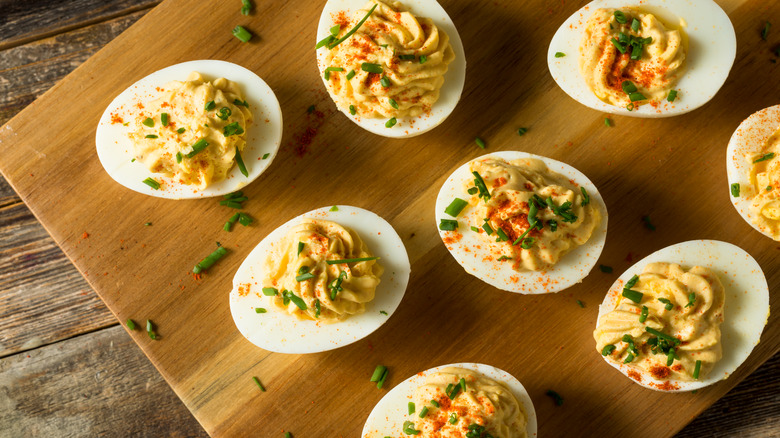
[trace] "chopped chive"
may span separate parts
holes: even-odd
[[[149,134],[150,135],[146,135],[145,138],[150,139],[157,139],[158,137],[157,135]]]
[[[253,221],[253,219],[248,215],[244,213],[240,213],[239,215],[238,222],[243,226],[249,226]]]
[[[222,203],[224,202],[224,205],[230,208],[238,209],[242,209],[243,208],[240,202],[232,201],[221,201],[220,204],[223,205]]]
[[[379,365],[377,365],[370,379],[370,382],[378,382],[387,369],[385,366]]]
[[[266,153],[262,156],[262,160],[263,160],[267,159],[270,155],[270,153]]]
[[[460,392],[461,391],[461,387],[458,383],[458,385],[449,384],[446,389],[445,393],[451,400],[455,399]]]
[[[315,105],[312,105],[307,108],[307,114],[312,114],[316,109]]]
[[[222,120],[226,120],[232,115],[232,111],[230,108],[226,107],[221,107],[217,113],[216,112],[217,117],[221,119]]]
[[[257,377],[253,376],[253,380],[258,387],[259,387],[261,391],[265,392],[266,390],[264,386],[262,384]]]
[[[238,148],[236,145],[235,150],[235,156],[236,162],[240,171],[245,177],[246,177],[250,176]]]
[[[413,54],[404,54],[398,56],[400,60],[413,60],[415,59],[415,55]]]
[[[278,291],[276,288],[270,287],[263,287],[262,289],[262,293],[266,296],[274,296],[278,295]]]
[[[527,128],[522,127],[518,129],[518,134],[519,136],[523,136],[528,130]]]
[[[603,356],[607,356],[611,354],[616,348],[616,346],[612,344],[607,344],[609,345],[605,345],[601,352],[601,353]]]
[[[155,190],[159,190],[160,186],[160,185],[157,181],[150,177],[149,177],[142,181],[142,182],[150,187]]]
[[[701,360],[697,360],[695,364],[694,372],[692,377],[696,380],[698,380],[702,363]]]
[[[623,362],[624,363],[629,363],[633,361],[635,357],[630,351]]]
[[[148,127],[154,127],[154,120],[151,118],[147,118],[141,123],[144,125]]]
[[[336,37],[340,31],[340,25],[337,24],[337,25],[332,26],[329,30],[332,36]]]
[[[183,157],[181,153],[181,152],[177,152],[176,155],[176,162],[181,164]]]
[[[556,220],[548,220],[548,225],[553,233],[557,231],[557,227],[558,225]]]
[[[317,42],[315,46],[315,50],[327,45],[329,45],[336,39],[331,35],[329,35]]]
[[[475,138],[475,142],[481,149],[485,149],[486,148],[486,144],[485,143],[481,138],[477,137]]]
[[[297,256],[300,256],[300,254],[304,248],[305,244],[302,242],[298,242],[297,251]]]
[[[370,261],[379,259],[379,257],[365,257],[361,258],[344,259],[330,260],[326,260],[326,263],[330,265],[336,264],[351,263],[366,261]]]
[[[403,432],[407,435],[416,435],[420,434],[421,430],[416,430],[413,422],[411,421],[405,421],[403,424]]]
[[[135,330],[135,323],[132,319],[128,318],[126,321],[126,326],[127,326],[129,330]]]
[[[146,226],[151,226],[152,224],[152,222],[147,222],[143,224]]]
[[[346,78],[347,80],[351,80],[356,74],[355,70],[353,69],[347,73]]]
[[[389,372],[389,370],[385,369],[381,377],[376,383],[376,387],[379,389],[381,389],[388,376]]]
[[[214,100],[213,100],[206,102],[204,109],[206,110],[204,111],[209,111],[213,110],[216,106]]]
[[[252,37],[252,35],[248,30],[243,27],[239,25],[237,25],[232,31],[232,33],[236,38],[245,43],[249,41]]]
[[[427,56],[425,55],[421,55],[419,58],[419,63],[421,64],[425,64],[423,63],[427,62]]]
[[[427,406],[422,408],[420,412],[418,416],[420,417],[418,418],[425,418],[428,412],[428,408]]]
[[[184,133],[186,130],[186,128],[182,128],[184,127],[177,129],[177,131],[176,132],[180,134]]]
[[[472,187],[468,189],[467,192],[469,195],[473,195],[477,193],[478,192],[478,188],[476,187]]]
[[[198,140],[192,145],[192,151],[184,155],[188,158],[192,158],[207,147],[210,144],[203,138],[202,138]]]
[[[734,183],[730,185],[731,191],[731,195],[734,197],[739,197],[740,195],[740,184],[738,183]]]
[[[576,301],[578,305],[582,308],[586,307],[585,306],[585,304],[580,300],[578,300]]]
[[[290,291],[284,290],[282,294],[284,299],[285,298],[292,302],[301,310],[307,310],[307,307],[303,299],[297,296]]]
[[[623,54],[626,53],[626,47],[619,42],[615,38],[611,38],[610,41],[616,48],[619,52]]]
[[[249,105],[245,100],[243,101],[236,98],[235,98],[233,102],[234,105],[247,107],[248,109]]]
[[[333,36],[331,35],[327,38],[330,38],[332,42],[327,42],[328,48],[332,50],[334,48],[342,42],[344,41],[357,31],[362,25],[369,17],[378,5],[374,3],[374,5],[362,19],[350,30],[341,38],[337,40],[333,41]]]
[[[627,80],[622,82],[621,86],[624,93],[629,94],[636,92],[637,92],[637,89],[635,85],[630,81]]]
[[[639,321],[640,323],[644,323],[645,322],[647,318],[649,313],[649,309],[648,307],[643,305],[641,311]]]
[[[462,392],[467,392],[466,383],[465,379],[464,378],[460,378],[459,383]]]
[[[388,313],[386,311],[382,310],[379,313],[385,316],[388,316]]]
[[[761,34],[762,40],[767,40],[767,38],[771,25],[772,24],[768,21],[766,21],[763,29]]]
[[[627,289],[627,288],[623,290],[622,295],[623,297],[627,298],[636,303],[640,303],[643,297],[643,293],[629,289]]]
[[[223,129],[223,134],[226,138],[227,137],[234,135],[240,135],[244,133],[244,129],[240,126],[238,122],[234,122],[232,123],[224,126]]]
[[[629,111],[633,111],[635,108],[633,101],[626,106],[626,109]]]
[[[583,196],[583,200],[581,202],[581,206],[585,206],[589,204],[590,202],[590,198],[585,188],[581,186],[580,189]]]
[[[151,320],[147,319],[146,324],[146,330],[149,337],[153,340],[157,340],[160,336],[155,332],[154,327],[154,326]]]
[[[226,231],[230,232],[232,227],[239,219],[241,215],[241,213],[235,213],[234,215],[230,217],[223,227],[223,230]]]
[[[665,304],[664,308],[667,310],[672,310],[674,306],[674,304],[669,300],[665,298],[658,298],[658,301]]]
[[[495,230],[498,236],[499,237],[495,240],[500,242],[502,241],[506,241],[510,239],[509,238],[501,227],[500,227]]]
[[[454,424],[458,421],[458,417],[455,413],[451,413],[449,417],[448,421],[450,424]]]
[[[499,261],[512,260],[512,257],[506,256],[507,255],[502,255],[496,260]]]
[[[209,255],[195,265],[192,271],[193,273],[198,274],[205,270],[209,268],[225,255],[227,254],[227,250],[224,247],[220,246]]]
[[[678,92],[675,90],[670,90],[668,94],[667,99],[668,102],[672,102],[676,99],[677,95]]]
[[[305,281],[317,277],[308,270],[311,269],[307,266],[303,266],[299,269],[298,274],[295,278],[296,281],[299,282]]]
[[[616,10],[614,13],[615,19],[618,23],[622,24],[626,24],[628,20],[626,16],[622,11]]]
[[[567,56],[564,54],[566,53],[560,52],[556,52],[554,56],[556,57],[554,58],[559,58]]]
[[[244,197],[244,195],[242,191],[234,191],[236,192],[232,192],[225,195],[223,195],[223,199],[230,200],[235,200],[235,199]]]
[[[239,204],[249,199],[248,198],[248,197],[243,196],[241,197],[237,197],[228,199],[224,199],[218,203],[223,206],[228,205],[231,203],[239,203]]]
[[[399,108],[398,104],[394,99],[390,98],[388,100],[389,105],[395,109],[397,109]]]
[[[633,287],[639,280],[639,279],[638,275],[633,275],[625,285],[624,288],[629,289]]]
[[[164,126],[168,126],[169,118],[169,117],[168,113],[163,112],[160,116],[161,120],[161,124]]]
[[[614,126],[613,125],[613,123],[611,119],[609,118],[605,118],[604,121],[605,126],[610,127]]]
[[[475,171],[471,171],[475,178],[474,182],[479,191],[479,198],[483,199],[486,203],[491,197],[490,193],[483,179],[479,173]]]
[[[688,294],[688,302],[685,307],[690,307],[695,305],[696,298],[696,294],[693,292],[692,292]]]
[[[774,159],[775,154],[774,152],[770,152],[770,153],[765,154],[757,159],[753,161],[754,164],[760,162],[772,159],[773,157]]]
[[[675,357],[676,354],[674,348],[667,353],[667,361],[666,365],[669,366],[670,366],[673,364]]]
[[[611,273],[613,272],[613,268],[609,266],[601,264],[600,263],[599,267],[602,272],[607,273]]]
[[[285,432],[285,438],[293,438],[291,433],[289,432]]]
[[[382,77],[380,80],[380,85],[385,88],[390,87],[391,84],[389,80],[386,76],[382,76]]]
[[[315,299],[315,318],[319,318],[321,314],[321,304],[319,299]]]
[[[536,239],[531,237],[527,237],[522,241],[521,246],[521,248],[525,249],[529,249],[533,247],[534,244]]]
[[[674,342],[676,344],[680,344],[681,342],[682,341],[672,336],[659,331],[650,327],[645,327],[645,331],[658,337],[659,338],[664,339],[668,341]]]
[[[474,232],[479,233],[479,231],[480,229],[474,226],[471,226],[470,229]]]
[[[563,398],[556,392],[552,390],[548,390],[545,394],[551,397],[554,401],[557,406],[561,406],[563,403]]]
[[[136,158],[132,158],[131,161],[131,163],[136,161]]]
[[[656,227],[652,224],[650,220],[649,215],[646,215],[642,217],[642,221],[644,222],[645,227],[651,230],[652,231],[656,230]]]
[[[635,32],[639,31],[640,23],[639,19],[633,18],[631,26],[631,29]]]
[[[396,125],[397,121],[395,117],[393,117],[386,122],[385,125],[386,128],[390,128]]]
[[[354,105],[350,105],[349,107],[349,111],[351,115],[355,115],[356,113],[356,109]]]
[[[458,221],[456,220],[445,219],[441,219],[439,226],[439,229],[443,231],[453,231],[457,229],[458,227]]]
[[[381,65],[379,64],[363,62],[361,65],[361,70],[365,71],[369,73],[374,73],[379,74],[383,73],[383,69]]]
[[[408,402],[408,414],[410,415],[414,414],[416,410],[414,402]]]
[[[639,92],[629,93],[629,99],[633,102],[642,100],[646,100],[646,97],[641,93]]]
[[[331,207],[329,211],[339,211],[339,209],[337,205],[335,205]]]
[[[492,235],[492,234],[494,231],[490,225],[487,222],[482,225],[483,230],[485,230],[485,231],[488,236]]]
[[[262,314],[267,313],[267,310],[265,308],[261,308],[257,307],[259,308],[255,308],[256,313],[258,314]]]
[[[459,198],[455,198],[448,207],[445,208],[445,213],[453,217],[457,217],[468,204],[468,202],[464,200]]]

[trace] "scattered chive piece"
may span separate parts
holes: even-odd
[[[394,99],[390,98],[388,100],[389,105],[395,109],[399,109],[398,104]]]
[[[183,158],[181,152],[177,152],[176,155],[176,162],[180,164]]]
[[[767,186],[765,190],[767,191],[771,191],[772,190],[772,186]]]
[[[586,307],[585,306],[584,303],[580,300],[577,300],[577,304],[582,308]]]
[[[362,258],[345,259],[331,260],[326,260],[326,263],[330,265],[337,264],[350,263],[366,261],[370,261],[379,259],[379,257],[366,257]]]
[[[634,32],[638,32],[640,25],[639,19],[633,18],[631,26],[631,28]]]
[[[270,155],[270,153],[265,153],[262,157],[263,160],[267,159]]]
[[[254,6],[251,0],[242,0],[242,4],[241,13],[243,15],[249,15]]]
[[[210,144],[203,138],[201,138],[192,145],[192,151],[184,155],[188,158],[192,158],[208,146]]]
[[[237,25],[232,31],[232,33],[236,38],[245,43],[249,41],[252,37],[252,35],[248,30],[243,27],[239,25]]]
[[[383,69],[381,65],[372,63],[363,62],[361,65],[361,70],[371,73],[374,73],[379,74],[383,73]]]
[[[262,293],[266,296],[273,296],[278,295],[278,291],[276,288],[270,287],[265,287],[263,288],[262,289]]]
[[[227,254],[227,250],[221,246],[214,251],[194,266],[192,273],[198,274],[205,270],[209,268],[225,255]]]
[[[285,289],[282,293],[283,298],[285,298],[290,301],[294,304],[301,310],[307,310],[307,307],[305,303],[302,299],[291,292],[286,290]]]
[[[336,37],[340,31],[340,25],[337,24],[337,25],[332,26],[329,30],[332,36]]]
[[[298,270],[298,274],[295,278],[297,282],[305,281],[312,278],[315,278],[315,275],[310,272],[309,273],[310,267],[304,265]]]
[[[221,107],[219,111],[217,112],[216,116],[222,120],[226,120],[232,115],[232,111],[230,108],[226,107]]]
[[[221,201],[220,204],[223,205],[228,206],[226,207],[237,209],[241,209],[243,208],[240,202],[235,201]]]
[[[386,368],[381,377],[376,383],[376,387],[379,389],[381,389],[388,376],[389,372]]]
[[[477,137],[475,138],[475,142],[481,149],[485,149],[486,148],[486,144],[485,143],[481,138]]]
[[[408,414],[410,415],[414,414],[416,409],[415,407],[415,403],[413,402],[408,402]]]
[[[315,318],[319,318],[321,314],[321,304],[319,299],[315,299]]]
[[[626,47],[618,42],[615,38],[611,38],[610,41],[616,48],[619,51],[623,54],[626,53]]]
[[[297,256],[300,256],[300,254],[304,248],[305,244],[302,242],[298,242],[297,251]]]
[[[356,109],[353,104],[349,106],[349,111],[351,115],[355,115],[356,113]]]
[[[248,177],[248,171],[242,158],[240,152],[237,145],[236,145],[235,150],[235,156],[236,162],[241,173],[242,174],[246,177]]]
[[[433,405],[433,406],[438,408],[439,406],[440,408],[440,404],[434,399],[431,400],[431,405]]]
[[[532,248],[534,244],[536,239],[531,237],[528,237],[522,240],[521,247],[524,249],[528,249]]]
[[[512,257],[507,256],[505,255],[501,255],[497,260],[499,261],[512,260]]]
[[[168,126],[169,117],[168,114],[163,112],[160,116],[162,125],[164,126]]]
[[[486,233],[489,237],[494,231],[490,225],[487,222],[482,225],[483,231],[484,229]]]
[[[618,23],[623,24],[627,23],[628,19],[622,11],[616,10],[614,13],[615,18]]]
[[[646,100],[646,97],[641,93],[639,92],[629,93],[629,99],[633,102],[642,100]]]
[[[239,106],[249,107],[249,103],[248,105],[247,101],[242,101],[236,98],[235,100],[234,98],[233,104]]]
[[[563,403],[563,398],[556,392],[552,390],[548,390],[547,392],[546,390],[546,395],[550,396],[554,401],[557,406],[561,406]]]
[[[645,322],[647,318],[649,313],[649,309],[648,307],[643,305],[641,311],[639,321],[640,323],[644,323]]]
[[[697,360],[695,364],[695,368],[693,374],[693,378],[697,381],[700,373],[701,365],[701,360]]]
[[[387,369],[385,366],[379,365],[375,368],[375,369],[370,379],[370,382],[378,382]]]
[[[307,108],[307,114],[310,114],[314,112],[316,108],[315,105],[311,105],[311,106]]]
[[[330,39],[327,43],[329,49],[333,49],[342,42],[344,41],[357,31],[373,12],[377,6],[377,4],[375,4],[362,19],[349,31],[341,38],[337,40],[333,41],[333,36],[329,35],[326,39]],[[319,42],[317,48],[321,47]]]
[[[151,226],[152,224],[151,222],[147,222],[143,224],[146,226]]]
[[[147,319],[146,324],[146,330],[149,337],[153,340],[157,340],[159,337],[155,331],[154,328],[153,324],[151,320]]]
[[[439,229],[443,231],[453,231],[457,229],[458,227],[458,220],[441,219],[439,226]]]
[[[248,215],[244,213],[240,213],[239,215],[238,222],[243,226],[249,226],[253,221],[253,219]]]
[[[675,358],[675,351],[676,350],[672,349],[667,354],[667,361],[666,365],[670,367],[673,363]]]
[[[144,125],[148,127],[154,127],[154,120],[151,118],[147,118],[141,123]]]
[[[674,342],[676,344],[680,344],[681,342],[680,340],[670,335],[668,335],[664,333],[654,329],[650,327],[645,327],[645,331],[658,337],[659,338],[665,339],[668,341]]]
[[[389,80],[386,76],[382,76],[381,80],[380,78],[380,83],[382,87],[386,87],[384,88],[390,87],[391,84]]]
[[[626,109],[629,111],[633,111],[635,108],[633,101],[626,106]]]
[[[216,106],[215,102],[212,100],[205,104],[205,111],[209,111],[213,110]]]
[[[688,302],[685,307],[690,307],[694,305],[696,300],[696,295],[694,292],[690,292],[688,296]]]
[[[458,385],[449,384],[446,389],[445,393],[451,400],[455,399],[460,392],[461,391],[461,387],[458,383]]]
[[[223,135],[226,137],[234,135],[240,135],[244,133],[244,129],[240,126],[238,122],[234,122],[232,123],[224,126],[223,129]]]
[[[554,56],[556,57],[554,58],[559,58],[567,56],[564,54],[566,53],[560,52],[556,52]]]
[[[581,206],[585,206],[589,204],[590,202],[590,198],[585,188],[581,186],[580,188],[583,196],[583,200],[581,202]]]
[[[150,177],[149,177],[142,181],[142,182],[150,187],[155,190],[159,190],[160,186],[160,185],[157,181]]]
[[[672,102],[676,99],[677,95],[677,91],[675,90],[670,90],[669,95],[668,93],[667,100],[668,102]]]
[[[463,378],[462,377],[459,381],[459,384],[463,393],[467,392],[466,383],[465,379]]]
[[[385,316],[386,316],[389,314],[385,311],[383,310],[382,309],[379,313]]]
[[[663,303],[665,304],[664,308],[667,310],[672,310],[674,306],[672,302],[669,300],[665,298],[658,298],[658,301]]]
[[[257,307],[259,308],[255,308],[256,313],[260,314],[267,313],[267,310],[265,308],[261,308]]]
[[[636,92],[637,90],[636,86],[630,81],[627,80],[622,82],[621,86],[624,93],[629,94]]]
[[[150,135],[146,135],[145,138],[150,139],[157,139],[158,137],[157,135],[149,134]]]
[[[458,418],[456,414],[454,413],[452,413],[449,418],[448,421],[450,424],[455,424],[458,420]]]
[[[355,70],[353,69],[349,72],[347,73],[346,78],[347,80],[351,80],[356,74]]]
[[[292,436],[290,432],[285,432],[285,438],[292,438]]]
[[[339,210],[338,206],[335,205],[331,207],[329,211],[337,211]]]
[[[553,233],[557,231],[557,225],[558,225],[556,220],[548,220],[548,225]]]
[[[739,197],[740,193],[740,184],[738,183],[732,183],[730,189],[731,187],[731,195],[734,197]]]
[[[241,213],[235,213],[232,217],[228,219],[228,221],[224,224],[223,228],[225,232],[226,231],[230,232],[233,225],[237,222],[240,217]]]
[[[129,330],[135,330],[135,323],[132,319],[128,318],[126,322],[126,326],[127,326]]]
[[[244,195],[242,191],[234,191],[236,192],[232,192],[225,195],[223,195],[223,199],[229,200],[233,200],[235,199],[244,197]]]
[[[397,122],[396,118],[394,117],[393,117],[386,122],[385,127],[390,128],[394,126]]]
[[[260,389],[261,391],[265,392],[266,390],[264,386],[262,384],[257,377],[253,376],[253,380]]]
[[[635,357],[630,351],[623,362],[624,363],[629,363],[633,361]]]
[[[656,227],[652,224],[650,220],[649,215],[646,215],[642,217],[642,221],[644,222],[645,227],[651,230],[652,231],[656,230]]]
[[[766,21],[763,29],[761,35],[762,39],[766,41],[771,25],[772,24],[768,21]]]
[[[416,430],[413,422],[411,421],[405,421],[403,424],[403,432],[407,435],[416,435],[420,434],[421,430]]]
[[[499,227],[495,230],[498,235],[497,241],[505,241],[509,240],[509,238],[503,230],[503,229]]]
[[[518,129],[518,134],[519,136],[523,136],[528,130],[529,129],[525,128],[522,127]]]
[[[132,157],[131,162],[135,162],[136,160],[137,159],[133,158]]]
[[[636,274],[629,279],[629,280],[624,286],[624,288],[629,289],[633,287],[639,280],[639,278]]]
[[[176,132],[180,134],[184,133],[186,130],[186,128],[182,128],[184,127],[177,129],[177,131]]]
[[[609,345],[605,345],[601,352],[601,353],[603,356],[607,356],[611,354],[616,348],[615,345],[611,344],[607,344]]]
[[[609,266],[601,264],[600,263],[599,267],[602,272],[607,273],[611,273],[613,272],[613,268]]]
[[[471,226],[470,229],[474,232],[479,233],[479,228],[475,227],[476,226]]]
[[[456,197],[446,209],[445,208],[445,213],[453,217],[457,217],[468,204],[468,202],[462,199]]]
[[[768,160],[774,158],[775,154],[776,153],[771,152],[766,154],[765,154],[752,162],[755,163],[756,163]]]
[[[418,416],[420,417],[418,418],[425,418],[428,412],[428,408],[427,406],[422,408],[420,412]]]
[[[419,63],[421,64],[425,64],[423,63],[427,62],[427,56],[425,55],[421,55],[419,58]]]
[[[623,297],[627,298],[636,303],[640,303],[643,297],[643,293],[629,289],[627,289],[627,288],[623,290],[622,295]]]
[[[613,123],[611,119],[609,118],[605,118],[604,120],[604,124],[608,127],[612,127],[613,125]]]
[[[315,50],[316,50],[324,46],[331,44],[335,39],[332,35],[329,35],[317,42],[315,46]]]
[[[478,192],[478,188],[476,187],[472,187],[468,189],[467,192],[469,195],[473,195],[477,193]]]

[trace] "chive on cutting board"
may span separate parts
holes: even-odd
[[[315,64],[315,31],[323,2],[259,1],[252,17],[240,16],[240,2],[166,0],[0,129],[0,170],[118,319],[154,320],[160,339],[155,342],[138,329],[130,335],[212,436],[278,435],[291,430],[297,437],[358,436],[369,412],[386,391],[414,373],[449,362],[483,362],[511,372],[527,388],[535,404],[541,436],[578,436],[592,432],[601,436],[671,436],[778,350],[780,333],[775,311],[751,357],[727,380],[693,394],[664,394],[641,388],[607,365],[595,350],[593,336],[598,306],[613,280],[635,260],[667,245],[703,237],[731,242],[750,252],[764,269],[771,291],[780,284],[780,264],[776,243],[752,230],[729,205],[725,166],[726,143],[738,124],[754,111],[777,103],[780,87],[768,44],[759,37],[764,18],[780,16],[780,3],[732,0],[718,1],[734,22],[738,41],[737,58],[729,80],[709,104],[685,116],[656,120],[612,116],[614,127],[605,127],[604,116],[573,101],[556,86],[546,68],[547,45],[558,25],[586,2],[512,1],[483,2],[441,1],[459,29],[468,59],[466,87],[459,106],[446,122],[427,134],[407,140],[384,139],[363,131],[338,112],[325,92]],[[213,199],[172,201],[137,194],[117,184],[101,169],[93,140],[99,116],[112,99],[135,81],[165,66],[196,59],[220,59],[243,65],[260,75],[276,92],[286,121],[282,149],[270,169],[244,191],[250,199],[244,207],[256,220],[252,227],[221,231],[229,211]],[[273,354],[254,347],[239,334],[229,314],[228,297],[234,272],[253,246],[277,226],[306,211],[333,203],[368,208],[388,220],[403,238],[412,263],[412,277],[401,307],[384,326],[363,340],[338,350],[310,355]],[[582,171],[598,186],[610,212],[608,240],[600,262],[613,267],[614,273],[593,272],[580,284],[552,296],[526,296],[499,291],[466,274],[448,253],[437,234],[433,208],[436,193],[450,171],[483,153],[516,149],[564,161]],[[217,240],[231,251],[200,280],[190,275],[191,266],[214,249]],[[382,391],[367,380],[378,363],[391,371]],[[240,43],[229,32],[239,23],[257,34],[249,44]],[[552,388],[566,400],[559,408],[544,394]],[[657,230],[643,228],[641,217],[650,215]],[[260,393],[251,376],[259,376],[268,390]],[[477,135],[487,141],[486,151],[473,144]],[[314,104],[322,117],[306,112]],[[518,127],[529,128],[523,137],[517,135]],[[774,293],[770,305],[780,305]]]

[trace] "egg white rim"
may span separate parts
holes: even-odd
[[[188,199],[220,196],[242,188],[254,181],[269,167],[276,156],[281,142],[283,125],[281,108],[275,95],[269,86],[255,73],[237,64],[216,60],[195,60],[172,65],[148,75],[134,83],[113,99],[102,115],[96,130],[96,146],[99,159],[106,172],[118,183],[136,192],[155,197],[173,199]],[[239,84],[253,115],[253,121],[246,130],[247,142],[242,156],[250,176],[244,177],[235,165],[225,180],[211,184],[203,190],[176,182],[173,178],[150,172],[141,161],[130,162],[134,158],[132,143],[127,135],[134,127],[111,122],[112,113],[120,113],[128,117],[125,121],[130,121],[127,107],[122,110],[123,105],[150,100],[142,97],[157,95],[153,90],[175,80],[184,81],[189,73],[195,71],[202,73],[209,81],[222,77]],[[164,182],[158,191],[141,182],[148,177]],[[265,153],[270,154],[264,161],[262,157]]]
[[[644,387],[663,392],[683,392],[695,390],[711,385],[730,376],[747,358],[758,343],[769,316],[769,294],[767,282],[760,266],[752,256],[738,246],[725,242],[713,240],[692,240],[665,247],[638,261],[622,274],[611,287],[599,309],[598,319],[615,308],[623,286],[634,274],[638,275],[647,264],[655,262],[677,263],[686,268],[697,266],[707,267],[715,271],[726,289],[726,299],[724,305],[724,321],[721,325],[721,340],[723,347],[723,357],[715,365],[707,377],[701,380],[688,382],[675,380],[668,381],[679,386],[677,389],[661,389],[666,380],[658,380],[642,370],[632,368],[627,364],[615,363],[603,357],[608,364],[629,378],[628,371],[634,371],[641,375],[642,381],[631,380]]]
[[[753,221],[753,216],[750,211],[751,198],[746,198],[742,189],[739,197],[732,197],[731,192],[731,185],[738,182],[742,188],[750,185],[750,170],[751,164],[748,157],[760,153],[767,139],[780,128],[780,104],[760,110],[754,113],[742,122],[731,137],[728,144],[726,161],[729,197],[732,204],[743,219],[753,228],[768,237],[776,240],[770,233],[761,229]],[[764,123],[769,119],[771,123]]]
[[[397,124],[391,128],[384,127],[388,119],[382,118],[366,118],[351,115],[347,109],[337,108],[354,123],[372,133],[389,138],[409,138],[428,132],[442,123],[455,109],[459,101],[465,84],[466,66],[466,57],[461,39],[453,22],[441,5],[434,0],[403,0],[402,2],[415,16],[430,18],[449,35],[455,57],[444,76],[444,83],[441,89],[439,98],[428,113],[414,118],[406,117],[397,119]],[[329,34],[329,30],[333,25],[331,15],[345,10],[349,17],[366,4],[366,0],[328,0],[324,6],[317,29],[317,42]],[[319,71],[326,89],[331,97],[330,91],[324,78],[325,60],[327,48],[318,48],[316,54]]]
[[[361,438],[380,438],[388,435],[397,436],[404,436],[402,429],[402,424],[408,417],[407,403],[412,400],[416,389],[423,384],[427,376],[449,367],[456,367],[476,371],[494,380],[506,383],[519,402],[523,405],[527,416],[527,431],[529,437],[537,437],[537,418],[533,403],[528,393],[519,380],[507,372],[493,366],[479,363],[457,363],[446,365],[441,365],[413,375],[397,385],[378,402],[367,419],[361,434]]]
[[[489,251],[482,250],[478,252],[467,247],[490,244],[482,235],[471,230],[475,209],[468,206],[458,218],[459,224],[458,230],[463,236],[460,240],[447,246],[449,251],[466,272],[497,288],[507,291],[526,294],[541,294],[558,292],[582,281],[595,266],[601,254],[606,240],[608,217],[606,205],[596,187],[582,172],[567,164],[550,158],[519,151],[502,151],[484,155],[468,161],[457,169],[447,178],[439,192],[435,206],[436,227],[443,242],[449,232],[438,229],[441,219],[456,219],[443,212],[456,196],[462,199],[469,197],[464,188],[467,182],[475,179],[468,168],[471,162],[490,157],[502,158],[507,161],[530,158],[542,160],[552,172],[556,172],[574,181],[586,189],[592,202],[599,210],[603,219],[586,243],[566,254],[549,271],[517,271],[512,268],[510,262],[495,262],[489,266],[481,260],[486,256],[492,257]],[[511,280],[516,276],[518,281]]]
[[[646,118],[657,118],[681,115],[701,107],[714,97],[725,82],[733,65],[736,54],[736,37],[734,28],[727,14],[713,0],[641,0],[596,0],[589,3],[570,16],[558,29],[552,39],[547,53],[548,67],[553,78],[563,91],[577,101],[595,110],[623,116]],[[657,109],[647,103],[632,111],[603,102],[589,88],[579,70],[579,45],[588,19],[597,8],[618,8],[626,6],[654,7],[663,9],[688,23],[685,29],[690,41],[686,62],[685,72],[674,88],[679,94],[674,102],[662,101]],[[556,52],[564,52],[566,56],[559,58],[554,57]]]
[[[400,237],[389,223],[371,211],[356,207],[338,205],[338,211],[331,211],[331,207],[322,207],[291,219],[266,236],[249,254],[236,272],[229,297],[231,314],[236,325],[242,335],[253,344],[265,350],[281,353],[301,354],[327,351],[348,345],[369,335],[385,323],[398,307],[405,293],[410,273],[410,264],[406,250]],[[320,323],[310,320],[299,320],[295,317],[277,309],[272,303],[272,297],[264,296],[261,292],[265,258],[272,244],[280,241],[290,229],[306,218],[328,220],[353,229],[358,233],[373,254],[380,257],[379,263],[385,268],[374,300],[366,304],[366,313],[351,316],[344,321],[331,324]],[[250,292],[243,295],[239,292],[239,286],[247,283],[251,284]],[[267,308],[267,313],[257,314],[255,308]],[[379,314],[384,310],[388,315]]]

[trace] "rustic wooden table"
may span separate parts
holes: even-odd
[[[0,436],[206,436],[205,432],[164,381],[7,183],[0,176]],[[0,0],[0,126],[6,122],[155,6],[159,2],[147,0]],[[679,433],[677,437],[780,436],[780,355],[776,355]]]

